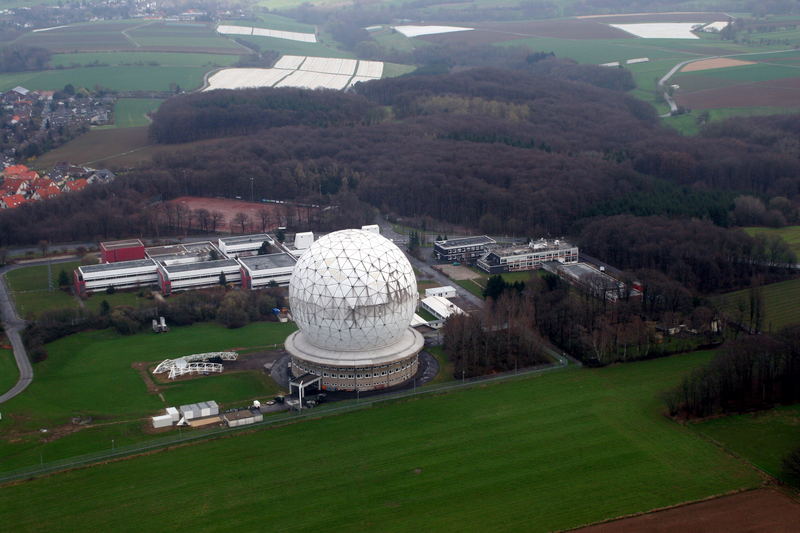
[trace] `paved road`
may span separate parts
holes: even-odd
[[[0,396],[0,405],[21,393],[33,380],[33,369],[21,337],[20,332],[26,327],[27,322],[19,317],[9,290],[6,284],[5,273],[23,267],[48,264],[47,260],[28,262],[21,265],[10,265],[0,268],[0,314],[6,335],[10,341],[20,374],[18,382],[8,391]],[[75,260],[74,256],[52,260],[53,264]]]

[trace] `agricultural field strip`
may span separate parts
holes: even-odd
[[[700,37],[691,32],[692,28],[703,23],[635,23],[633,24],[608,24],[611,26],[641,38],[683,39],[699,39]]]
[[[228,35],[244,35],[269,37],[304,42],[314,43],[318,42],[314,33],[304,33],[278,30],[274,30],[262,28],[241,26],[220,25],[216,28],[218,33]]]
[[[449,26],[431,26],[409,25],[402,25],[398,26],[394,26],[394,29],[406,37],[415,37],[427,35],[433,35],[447,33],[467,31],[472,31],[476,28]]]
[[[326,88],[341,90],[358,82],[379,79],[383,72],[383,63],[378,61],[362,61],[350,59],[283,55],[271,69],[224,69],[211,76],[208,81],[208,85],[204,90],[245,88],[246,87],[295,87],[311,89]]]

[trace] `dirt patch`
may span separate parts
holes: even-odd
[[[661,533],[691,532],[695,533],[714,532],[783,533],[796,532],[800,523],[800,504],[786,495],[773,489],[760,489],[645,514],[574,530],[583,533],[637,533],[643,531]]]
[[[789,78],[787,79],[773,80],[713,89],[702,90],[694,92],[679,92],[676,98],[679,105],[693,109],[709,109],[735,107],[800,107],[800,78]]]
[[[432,267],[441,272],[453,280],[457,281],[481,278],[481,275],[464,266],[446,265],[436,265]]]
[[[752,61],[745,61],[736,59],[724,58],[716,58],[714,59],[708,59],[691,63],[684,66],[681,70],[681,72],[692,72],[732,67],[756,64]]]
[[[171,202],[183,204],[191,210],[202,209],[221,212],[225,217],[223,222],[217,226],[218,230],[237,232],[242,232],[241,226],[236,224],[231,227],[231,223],[238,213],[245,213],[248,217],[249,221],[245,224],[244,233],[264,231],[261,221],[261,213],[266,212],[266,230],[270,231],[280,226],[294,225],[300,223],[307,223],[317,208],[291,203],[264,203],[222,198],[209,198],[185,196],[177,198]]]
[[[132,368],[136,370],[146,385],[148,393],[154,394],[158,394],[160,390],[152,378],[149,367],[151,366],[151,363],[143,362],[135,362],[131,364]]]

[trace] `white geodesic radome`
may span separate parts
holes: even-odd
[[[293,317],[307,341],[321,349],[339,351],[362,351],[384,347],[397,342],[408,328],[415,310],[418,296],[416,281],[411,265],[401,250],[384,236],[367,231],[351,229],[334,232],[319,239],[303,254],[294,267],[289,286],[289,301]]]

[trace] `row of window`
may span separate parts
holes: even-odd
[[[412,362],[400,367],[387,370],[383,370],[379,373],[379,372],[359,374],[347,374],[341,374],[329,373],[323,370],[323,377],[346,379],[366,379],[389,375],[401,372],[413,366],[413,362]],[[294,366],[305,372],[316,373],[311,369],[306,368],[298,363],[294,362]]]

